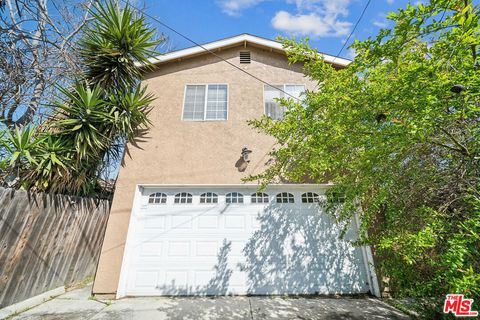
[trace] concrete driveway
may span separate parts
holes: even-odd
[[[16,320],[25,319],[59,320],[64,319],[82,319],[96,320],[105,319],[122,320],[139,319],[143,320],[184,319],[278,319],[395,319],[410,319],[406,315],[376,299],[368,298],[323,298],[319,297],[309,298],[259,297],[227,297],[205,298],[200,297],[182,298],[169,298],[165,297],[155,298],[127,298],[114,301],[103,302],[92,299],[90,295],[91,286],[71,291],[11,318]]]

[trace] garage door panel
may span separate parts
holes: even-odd
[[[203,215],[198,217],[197,226],[198,230],[199,229],[215,230],[219,228],[220,216],[217,214],[213,215]]]
[[[158,272],[156,271],[138,271],[135,276],[135,280],[134,278],[136,288],[137,287],[151,287],[151,286],[156,284],[158,280]]]
[[[149,215],[151,216],[146,216],[142,217],[140,222],[141,224],[145,229],[149,229],[164,230],[166,226],[166,220],[165,216]]]
[[[170,217],[171,221],[170,228],[175,229],[186,229],[191,230],[193,225],[193,220],[195,219],[195,215],[193,214],[179,214],[177,215],[173,215]]]
[[[244,258],[244,254],[243,252],[245,244],[245,241],[239,240],[232,240],[230,241],[231,247],[230,256],[234,258]]]
[[[358,238],[353,224],[342,241],[338,237],[342,227],[333,223],[329,216],[322,212],[317,204],[302,204],[299,192],[294,192],[296,204],[279,204],[274,202],[274,197],[270,197],[270,203],[250,205],[248,199],[242,204],[225,204],[225,193],[230,192],[240,192],[247,196],[255,192],[255,188],[240,191],[233,189],[217,190],[219,203],[215,205],[198,204],[198,194],[212,191],[205,188],[180,190],[194,194],[194,203],[186,205],[175,205],[170,197],[164,205],[144,205],[133,216],[137,224],[128,245],[131,253],[127,260],[129,273],[125,292],[130,295],[186,295],[259,294],[358,293],[368,291],[362,253],[360,248],[353,247],[349,241]],[[163,191],[169,196],[181,191],[172,191],[167,188]],[[148,196],[151,192],[146,191],[143,203],[148,203]]]
[[[235,215],[226,215],[224,219],[225,223],[225,228],[228,229],[239,229],[244,230],[246,227],[246,217],[243,215],[237,214]]]
[[[196,248],[195,255],[195,256],[204,257],[216,257],[218,253],[218,245],[219,247],[218,241],[196,241],[195,248]]]
[[[163,242],[155,242],[151,241],[153,242],[145,242],[140,244],[138,254],[142,257],[161,257],[163,252],[164,244]]]
[[[194,271],[193,276],[194,277],[193,282],[195,287],[203,287],[208,285],[211,281],[211,280],[215,278],[215,271],[211,270],[198,270]]]
[[[168,256],[171,257],[187,257],[191,256],[191,241],[177,240],[170,240],[172,241],[168,241]]]

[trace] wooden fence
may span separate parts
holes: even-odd
[[[0,188],[0,309],[55,288],[65,285],[70,285],[80,282],[89,277],[94,276],[100,252],[109,211],[109,201],[59,195],[37,194],[29,193],[25,191]]]

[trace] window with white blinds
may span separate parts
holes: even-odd
[[[305,90],[305,86],[303,85],[285,85],[284,90],[286,92],[292,96],[296,98],[301,100],[301,96],[304,92]],[[287,98],[292,98],[289,96],[287,96]]]
[[[282,119],[285,112],[285,107],[279,105],[276,99],[283,98],[292,98],[291,96],[301,100],[301,96],[305,90],[305,85],[287,84],[289,85],[273,85],[275,86],[264,85],[264,94],[265,114],[274,120],[278,120]],[[288,93],[287,96],[284,92]]]
[[[187,85],[185,91],[185,95],[183,113],[183,120],[195,121],[214,120],[226,120],[228,111],[228,86],[225,84],[210,84],[206,85]]]
[[[283,85],[278,85],[274,86],[264,85],[264,94],[265,110],[265,114],[274,120],[278,120],[282,118],[285,110],[285,108],[279,105],[275,99],[282,98],[284,97],[284,93],[280,90],[283,90]]]
[[[206,110],[206,120],[227,120],[227,85],[208,85],[207,105]]]
[[[206,85],[186,85],[184,105],[183,116],[183,120],[204,120],[205,104],[205,91]]]

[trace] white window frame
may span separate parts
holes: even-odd
[[[173,195],[173,204],[176,205],[192,205],[193,203],[193,194],[189,192],[183,191],[182,191]],[[178,199],[179,202],[176,202],[177,196],[179,196]],[[182,202],[183,199],[185,199],[185,202]]]
[[[148,205],[165,205],[167,204],[168,196],[166,193],[160,192],[152,192],[148,197]],[[159,202],[155,202],[158,198]],[[153,200],[151,203],[150,200]]]
[[[304,92],[308,90],[307,89],[306,84],[302,83],[286,83],[282,84],[274,84],[268,85],[271,87],[282,86],[282,90],[285,92],[286,92],[286,86],[303,86],[305,90]],[[263,101],[262,101],[264,108],[264,115],[268,116],[266,107],[265,94],[265,88],[266,84],[263,84],[262,88],[263,92]],[[289,96],[285,96],[285,93],[282,92],[281,92],[284,96],[283,98],[292,98]],[[278,119],[277,119],[273,119],[271,120],[278,121]]]
[[[218,193],[210,191],[206,191],[208,192],[201,193],[199,196],[199,204],[204,205],[215,205],[219,203],[219,197]],[[205,202],[202,202],[202,196],[205,196],[204,198]],[[210,196],[207,195],[211,194],[210,195]]]
[[[295,196],[295,194],[289,191],[284,191],[277,193],[275,196],[275,201],[276,203],[285,204],[292,204],[296,203]],[[280,197],[281,201],[277,201]],[[293,200],[291,203],[290,200]],[[287,200],[286,202],[284,201]]]
[[[241,205],[246,204],[245,198],[246,198],[244,194],[242,192],[236,191],[233,191],[225,193],[224,200],[225,198],[225,203],[231,205]],[[229,195],[231,195],[231,200],[235,199],[237,201],[233,202],[228,202]],[[233,195],[234,194],[237,196],[233,197]],[[241,202],[238,200],[241,199]]]
[[[250,203],[254,205],[262,205],[270,203],[270,195],[264,192],[255,192],[250,195]],[[261,201],[260,202],[257,200],[261,199]],[[253,200],[255,197],[255,203]]]
[[[301,194],[301,202],[304,203],[320,203],[320,197],[318,193],[309,191]]]
[[[181,119],[182,121],[191,122],[214,121],[227,121],[229,117],[229,85],[226,83],[186,83],[184,87],[184,93],[183,97],[182,110]],[[223,85],[227,87],[227,95],[226,100],[227,104],[226,109],[226,118],[224,119],[206,119],[207,110],[208,92],[208,87],[211,85]],[[184,119],[184,112],[186,96],[186,92],[187,86],[205,86],[205,93],[204,104],[203,119]]]

